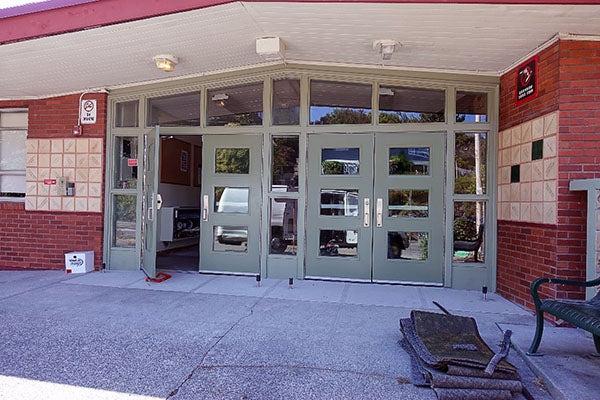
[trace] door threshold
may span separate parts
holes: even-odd
[[[444,287],[443,283],[420,282],[410,281],[402,281],[382,280],[360,279],[338,278],[331,277],[309,276],[305,276],[304,279],[307,280],[324,281],[337,282],[360,283],[385,284],[398,285],[409,286],[432,287]]]
[[[254,277],[260,274],[258,273],[247,273],[241,272],[221,271],[212,271],[200,270],[199,273],[205,275],[213,275],[234,276],[241,276]]]
[[[374,280],[371,282],[378,284],[389,284],[400,285],[409,286],[432,287],[442,287],[445,285],[442,283],[423,282],[411,281],[404,281],[382,280]]]
[[[372,283],[371,279],[358,279],[344,278],[332,277],[310,276],[306,276],[305,275],[304,280],[314,280],[325,281],[340,282],[361,283]]]

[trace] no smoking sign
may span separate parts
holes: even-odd
[[[95,124],[97,116],[97,104],[96,100],[82,100],[81,105],[81,124]]]

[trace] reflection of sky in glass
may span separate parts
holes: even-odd
[[[474,114],[457,114],[457,121],[459,121],[469,123],[483,122],[483,123],[487,122],[487,115],[483,114],[482,115]]]
[[[322,151],[322,161],[334,160],[341,161],[358,161],[360,154],[359,148],[323,148]]]
[[[390,158],[392,158],[402,154],[410,161],[414,163],[425,162],[429,161],[430,157],[430,149],[426,147],[420,148],[390,148],[389,152]]]
[[[320,106],[310,105],[310,123],[313,124],[318,123],[322,117],[336,110],[349,110],[358,112],[362,111],[367,114],[371,112],[371,108],[363,108],[341,107],[324,106]]]

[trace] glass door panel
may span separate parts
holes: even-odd
[[[393,281],[423,283],[443,283],[444,237],[444,184],[445,170],[444,165],[445,143],[443,134],[375,134],[375,174],[374,178],[375,218],[376,222],[373,228],[373,281]]]
[[[363,280],[371,280],[371,243],[372,239],[371,220],[371,203],[373,184],[373,134],[328,134],[326,135],[310,135],[309,140],[308,162],[307,227],[306,273],[307,277],[318,277]]]
[[[202,170],[202,180],[203,184],[200,262],[200,271],[211,272],[254,274],[259,273],[260,219],[262,193],[261,182],[262,158],[262,138],[258,135],[204,135],[203,140],[203,158],[205,166]]]

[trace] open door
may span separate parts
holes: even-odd
[[[144,135],[144,153],[142,207],[142,214],[143,218],[142,229],[143,240],[142,241],[142,254],[141,267],[148,277],[153,278],[156,276],[156,248],[157,226],[157,212],[161,205],[162,201],[159,194],[157,192],[160,167],[160,145],[159,126],[157,126]]]

